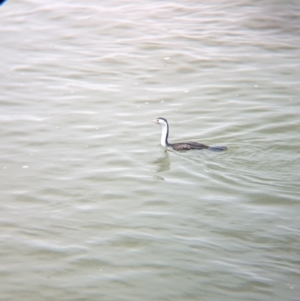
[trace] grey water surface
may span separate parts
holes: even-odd
[[[177,300],[237,300],[300,300],[300,118],[300,1],[261,0],[163,1],[154,0],[64,1],[10,0],[1,6],[0,55],[0,133],[1,137],[0,158],[0,300],[102,300],[106,301]],[[170,124],[170,142],[195,140],[210,145],[227,145],[227,152],[194,151],[186,152],[166,152],[160,145],[160,128],[148,121],[158,117],[166,117]]]

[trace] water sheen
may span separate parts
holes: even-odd
[[[34,0],[6,1],[0,10],[2,28],[0,49],[1,97],[0,132],[2,141],[0,151],[1,275],[0,288],[2,300],[137,300],[279,300],[300,300],[300,245],[299,196],[300,144],[299,139],[300,1],[194,1],[69,1],[47,3]],[[170,142],[196,141],[210,145],[227,145],[229,151],[217,153],[208,151],[165,152],[160,145],[160,127],[147,121],[162,116],[170,122]]]

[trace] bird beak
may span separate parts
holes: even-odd
[[[151,120],[151,122],[158,124],[158,123],[157,119],[153,119],[155,120]]]

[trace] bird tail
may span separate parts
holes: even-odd
[[[225,146],[212,146],[208,147],[208,150],[215,151],[222,151],[227,150],[227,147]]]

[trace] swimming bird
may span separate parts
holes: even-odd
[[[195,149],[201,150],[199,149],[206,149],[216,151],[222,151],[227,149],[227,147],[225,146],[211,146],[211,147],[205,144],[200,143],[191,141],[187,142],[175,143],[169,143],[168,141],[169,129],[168,121],[164,118],[160,117],[152,121],[153,122],[160,125],[162,130],[161,141],[161,145],[164,147],[179,151]]]

